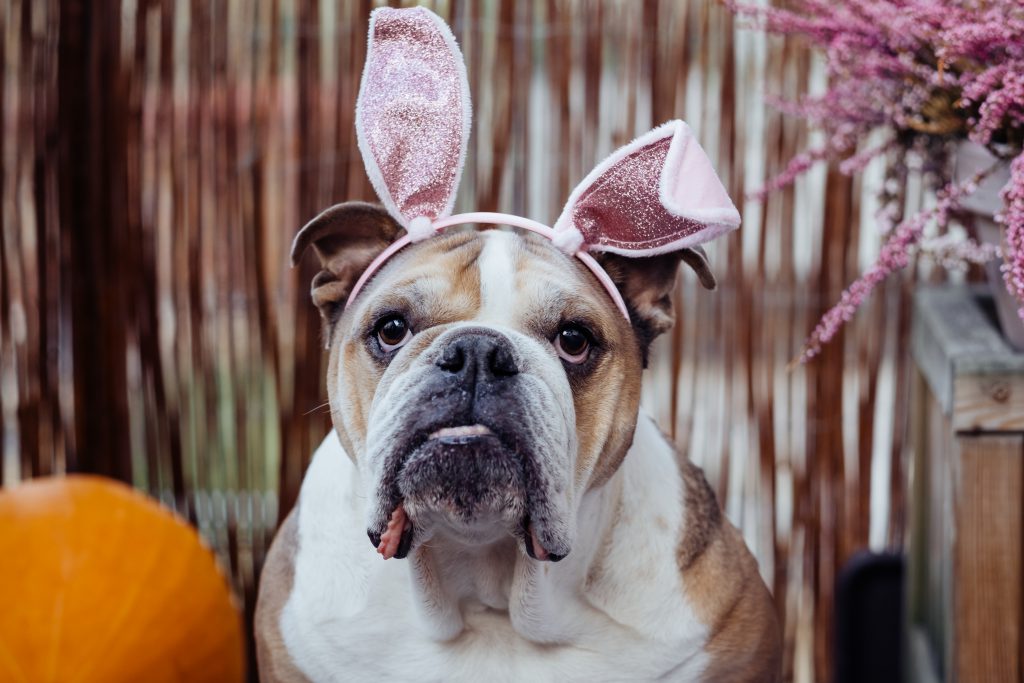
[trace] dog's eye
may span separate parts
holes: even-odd
[[[412,332],[408,324],[404,318],[398,315],[389,315],[380,319],[375,326],[376,335],[382,350],[386,352],[392,351],[405,345],[412,338]]]
[[[580,325],[573,323],[561,325],[554,341],[554,346],[559,356],[569,363],[578,364],[584,362],[588,355],[591,344],[590,333]]]

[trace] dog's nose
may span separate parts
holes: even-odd
[[[503,337],[479,332],[467,332],[450,341],[436,362],[437,367],[451,374],[464,377],[465,382],[478,379],[495,380],[510,377],[518,374],[519,370],[510,347],[510,342]]]

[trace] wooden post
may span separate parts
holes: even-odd
[[[909,610],[910,680],[968,683],[974,681],[1022,681],[1022,640],[1024,620],[1022,605],[1022,557],[1024,546],[1024,354],[1010,350],[984,309],[985,301],[978,291],[962,285],[923,289],[916,294],[912,350],[922,380],[917,383],[911,444],[912,471],[910,482],[913,526],[910,532]]]

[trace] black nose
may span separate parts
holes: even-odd
[[[508,340],[503,336],[480,332],[466,332],[451,340],[445,348],[436,362],[437,367],[444,371],[460,377],[467,383],[472,383],[478,380],[491,381],[514,376],[519,372]]]

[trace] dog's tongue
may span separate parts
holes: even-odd
[[[380,542],[377,547],[377,552],[382,555],[384,559],[389,559],[397,555],[402,539],[403,532],[410,523],[404,508],[404,504],[400,503],[393,512],[390,520],[385,531],[380,538]]]
[[[380,541],[376,550],[385,560],[395,557],[404,557],[409,551],[408,545],[411,538],[407,538],[411,529],[411,523],[404,508],[404,504],[400,503],[393,512],[386,529],[380,536]],[[528,530],[532,552],[535,559],[541,561],[562,559],[560,557],[552,558],[549,552],[544,548],[539,539],[533,524],[529,523]],[[404,537],[406,547],[402,548]]]
[[[532,523],[529,526],[529,531],[533,552],[535,559],[543,561],[549,559],[549,553],[542,545],[539,539]]]

